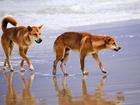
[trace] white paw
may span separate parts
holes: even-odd
[[[102,72],[102,73],[106,74],[107,72],[103,67]]]
[[[34,71],[34,68],[32,64],[30,67],[29,67],[31,71]]]
[[[88,75],[88,72],[85,70],[84,69],[83,75]]]

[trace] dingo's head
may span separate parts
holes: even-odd
[[[42,41],[41,36],[41,32],[40,32],[43,25],[39,26],[38,27],[36,26],[31,26],[33,27],[29,26],[27,28],[29,32],[29,34],[32,40],[35,40],[36,43],[41,43]]]
[[[106,47],[110,49],[116,51],[118,51],[122,48],[120,47],[119,46],[116,42],[114,38],[115,37],[110,36],[106,36],[105,39]]]

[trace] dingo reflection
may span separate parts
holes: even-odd
[[[33,96],[31,91],[30,90],[32,83],[34,79],[34,76],[36,75],[32,74],[31,74],[28,80],[25,79],[25,76],[23,72],[21,75],[21,79],[23,86],[22,92],[21,93],[17,93],[12,79],[13,75],[13,72],[7,73],[4,71],[3,72],[4,76],[7,83],[7,93],[5,97],[5,105],[37,105],[37,101],[34,96]]]
[[[106,75],[105,77],[103,77],[99,84],[96,87],[96,88],[95,92],[89,94],[87,91],[86,80],[85,76],[84,78],[83,76],[82,83],[82,95],[80,96],[73,96],[71,91],[68,87],[67,82],[66,84],[67,77],[64,77],[62,81],[62,88],[61,90],[59,86],[58,85],[57,78],[55,77],[53,78],[54,84],[55,89],[58,95],[58,101],[59,105],[122,105],[124,100],[124,96],[123,95],[118,93],[119,94],[115,94],[117,95],[111,99],[109,99],[105,97],[105,92],[104,94],[103,88],[107,79]]]

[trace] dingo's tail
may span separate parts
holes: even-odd
[[[7,28],[7,24],[9,23],[15,26],[17,25],[16,19],[10,16],[7,16],[3,18],[2,21],[1,27],[3,31],[4,32]]]

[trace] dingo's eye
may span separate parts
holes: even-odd
[[[37,34],[33,34],[36,36],[37,36]]]
[[[115,45],[115,42],[112,44]]]

